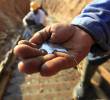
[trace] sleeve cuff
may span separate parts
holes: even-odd
[[[97,44],[104,50],[108,50],[109,49],[107,45],[106,44],[106,37],[104,32],[103,31],[103,27],[102,29],[103,25],[102,27],[101,24],[94,19],[89,17],[85,17],[81,18],[82,17],[77,17],[70,23],[79,27],[85,31],[94,39],[96,44]]]

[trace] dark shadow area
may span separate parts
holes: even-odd
[[[109,99],[110,99],[110,85],[103,77],[100,83],[100,87],[104,92]]]

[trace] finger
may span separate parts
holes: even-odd
[[[14,49],[14,54],[19,57],[23,59],[34,57],[41,56],[39,55],[43,55],[47,54],[43,51],[36,49],[24,44],[20,44],[22,45],[17,45]]]
[[[21,40],[18,42],[18,46],[20,44],[27,44],[29,42],[26,40]]]
[[[56,56],[65,57],[69,57],[71,56],[67,53],[69,52],[60,52],[56,51],[52,53],[56,55]]]
[[[41,75],[46,76],[50,76],[55,74],[61,70],[63,69],[70,68],[73,66],[73,61],[71,57],[67,56],[63,57],[57,57],[44,63],[41,68],[41,72],[40,70]]]
[[[37,58],[31,59],[30,59],[19,62],[18,67],[18,68],[20,72],[24,72],[28,74],[34,73],[35,72],[39,72],[40,71],[40,67],[42,63],[42,59],[43,58],[39,57],[36,59]]]
[[[70,50],[68,51],[70,52],[55,52],[53,53],[57,56],[67,57],[67,58],[71,59],[73,66],[74,67],[76,67],[80,61],[78,59],[78,55],[79,57],[78,53],[74,52]]]
[[[40,72],[41,66],[43,63],[56,57],[54,56],[56,55],[50,54],[49,55],[41,56],[40,56],[36,58],[30,59],[23,61],[22,61],[18,64],[18,68],[20,72],[23,72],[29,74],[37,72]]]
[[[18,45],[24,44],[32,47],[35,48],[37,47],[37,45],[33,43],[28,42],[30,41],[24,40],[20,40],[18,43]]]
[[[40,44],[47,40],[51,35],[50,28],[50,26],[47,27],[41,30],[40,31],[35,33],[35,35],[33,35],[33,36],[29,41],[36,44]]]

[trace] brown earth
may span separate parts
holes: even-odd
[[[8,0],[10,1],[4,0],[0,0],[0,49],[1,47],[0,52],[0,61],[4,59],[4,56],[6,53],[12,46],[18,35],[19,33],[20,35],[20,30],[22,27],[22,22],[21,24],[23,16],[26,14],[29,9],[29,0]]]
[[[86,5],[87,4],[91,1],[93,0],[43,0],[45,1],[44,6],[46,9],[47,7],[50,16],[54,16],[57,21],[60,22],[64,22],[62,23],[66,22],[70,22],[72,18],[73,18],[81,12],[81,11]]]
[[[7,2],[7,0],[0,0],[0,46],[1,48],[4,44],[4,47],[0,49],[1,54],[0,57],[0,61],[3,60],[4,56],[7,51],[8,50],[12,47],[13,41],[15,41],[17,35],[21,33],[22,34],[20,30],[22,27],[22,19],[24,16],[29,10],[29,0],[11,0]],[[43,5],[47,10],[49,14],[49,16],[55,23],[55,21],[60,22],[68,22],[79,13],[80,13],[81,9],[89,2],[92,0],[44,0],[44,5]]]
[[[9,83],[3,98],[3,100],[72,100],[72,92],[73,88],[79,79],[79,73],[75,70],[73,68],[59,72],[58,74],[54,76],[49,78],[45,77],[42,77],[38,74],[27,75],[20,73],[19,72],[17,68],[16,68],[13,73],[12,78]],[[29,8],[29,0],[9,0],[9,2],[6,1],[8,0],[1,0],[0,3],[0,47],[1,47],[0,52],[0,62],[4,57],[5,53],[11,48],[18,35],[21,31],[20,32],[18,31],[22,29],[22,19],[24,15],[28,12]],[[47,10],[49,14],[49,18],[50,18],[52,22],[60,22],[67,23],[71,21],[71,19],[80,13],[82,8],[85,7],[86,4],[92,0],[44,0],[44,6]],[[13,66],[17,67],[17,64],[13,65]]]
[[[8,27],[8,29],[13,28],[17,28],[20,24],[21,26],[21,21],[23,17],[27,12],[29,9],[29,0],[9,0],[11,1],[4,0],[0,0],[0,23],[1,21],[0,28],[0,33],[2,31],[6,31],[7,29]]]
[[[22,32],[21,30],[22,28],[22,19],[29,10],[29,0],[11,0],[7,2],[7,0],[1,0],[0,3],[0,49],[0,63],[3,60],[7,51],[12,48],[15,41],[18,35],[23,33]],[[48,21],[51,23],[56,22],[61,22],[66,23],[68,22],[79,13],[80,13],[81,9],[91,0],[44,0],[43,6],[45,7],[49,14],[49,19],[52,19]]]

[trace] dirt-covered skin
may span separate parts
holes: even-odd
[[[50,78],[42,77],[38,74],[26,75],[24,74],[19,72],[17,66],[18,65],[12,65],[17,68],[16,69],[13,74],[12,77],[12,78],[9,83],[3,98],[5,100],[51,100],[55,99],[56,100],[71,100],[72,98],[72,91],[75,84],[78,80],[79,79],[79,75],[77,71],[72,68],[68,70],[64,71],[62,71],[56,75]],[[6,54],[6,53],[11,47],[13,42],[18,33],[19,35],[18,28],[21,27],[21,21],[24,15],[28,12],[29,8],[29,0],[9,0],[7,3],[7,0],[0,0],[0,46],[1,47],[0,52],[0,57],[1,57]],[[45,0],[43,1],[47,1],[48,7],[49,16],[51,15],[52,18],[61,22],[63,21],[67,22],[71,20],[72,18],[72,16],[74,16],[79,13],[84,6],[86,2],[91,1],[89,0]],[[51,59],[55,57],[56,56],[52,54],[48,56],[47,55],[43,57],[43,61],[41,56],[40,58],[39,56],[40,62],[33,62],[32,63],[31,58],[28,62],[29,65],[39,65],[44,61]],[[28,74],[33,73],[33,71],[34,69],[36,73],[41,68],[37,67],[39,68],[34,67],[30,69],[23,67],[24,65],[25,64],[21,62],[20,64],[19,71],[20,69],[22,73],[23,72],[24,69]],[[35,48],[36,46],[35,44],[31,44],[28,42],[23,40],[17,44],[22,44],[21,48],[23,46],[24,46],[30,50],[34,50],[31,48]],[[37,51],[35,49],[32,55],[35,56],[36,56],[35,52]],[[2,33],[5,34],[3,39],[1,39],[1,37],[3,38]],[[22,56],[26,56],[27,58],[27,54]],[[35,60],[37,59],[35,58],[34,58]],[[27,61],[24,62],[27,63]],[[14,27],[14,31],[13,29]],[[16,29],[17,27],[17,31]]]
[[[55,52],[53,53],[54,57],[51,58],[51,55],[47,54],[43,54],[43,52],[39,51],[39,49],[38,48],[34,48],[28,45],[24,44],[18,44],[14,49],[14,54],[18,57],[22,58],[21,62],[18,65],[20,71],[28,73],[27,72],[27,68],[29,73],[29,68],[31,73],[39,72],[44,76],[50,76],[55,74],[61,70],[73,67],[77,65],[77,64],[78,63],[86,56],[89,51],[91,47],[94,42],[92,38],[91,37],[88,33],[82,30],[76,26],[74,26],[70,24],[53,24],[53,25],[45,27],[44,29],[40,31],[35,33],[33,37],[29,40],[30,44],[33,43],[38,45],[44,42],[48,39],[49,41],[53,43],[57,43],[64,47],[68,50],[68,53]],[[36,70],[33,68],[40,69],[35,71]],[[73,58],[71,55],[75,56],[74,57],[74,59]],[[74,61],[75,58],[76,61]],[[80,42],[79,40],[80,38]],[[75,62],[77,61],[77,63]],[[47,56],[49,57],[46,57]],[[33,69],[33,72],[32,71]]]

